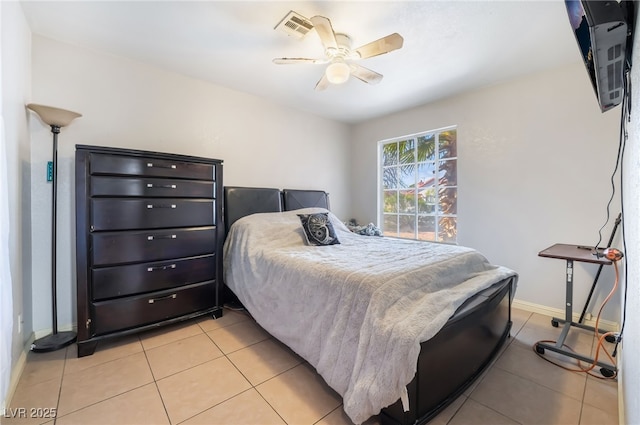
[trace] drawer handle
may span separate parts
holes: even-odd
[[[156,204],[158,205],[151,204],[147,204],[147,209],[160,208],[169,208],[173,209],[177,208],[176,205],[177,204]]]
[[[161,239],[176,239],[176,234],[171,234],[169,235],[149,235],[147,236],[147,240],[152,241],[152,240]]]
[[[147,183],[147,187],[150,188],[167,189],[175,189],[177,185],[173,184],[159,184]]]
[[[172,164],[170,165],[157,164],[151,163],[147,163],[147,167],[150,168],[161,168],[172,169],[176,169],[177,167],[177,166]]]
[[[148,273],[149,272],[153,272],[155,270],[161,270],[174,269],[176,268],[176,264],[172,264],[168,265],[156,266],[151,266],[147,268]]]
[[[167,295],[169,296],[159,297],[154,299],[154,298],[148,300],[148,303],[151,304],[155,303],[156,301],[160,301],[172,299],[176,299],[177,298],[177,294],[173,293],[175,294]]]

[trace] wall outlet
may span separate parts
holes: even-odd
[[[20,314],[18,314],[17,321],[17,326],[18,334],[21,334],[22,332],[22,324],[23,326],[22,315]]]

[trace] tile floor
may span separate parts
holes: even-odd
[[[98,347],[94,355],[77,359],[75,345],[52,353],[29,353],[27,363],[10,405],[0,420],[3,424],[186,424],[251,424],[315,424],[334,425],[351,423],[342,410],[340,397],[328,387],[310,366],[264,331],[247,314],[226,309],[224,317],[214,321],[208,317],[112,341]],[[430,423],[439,425],[482,424],[618,424],[617,381],[606,381],[559,368],[539,358],[530,347],[536,340],[556,338],[560,330],[551,326],[549,317],[514,309],[512,335],[492,366],[460,397]],[[580,353],[592,351],[593,339],[589,332],[578,330],[570,333],[567,343]],[[379,421],[374,416],[367,423],[375,424]]]

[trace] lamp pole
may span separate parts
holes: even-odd
[[[51,267],[52,305],[57,306],[57,297],[56,290],[57,286],[56,282],[57,276],[57,271],[56,267],[57,261],[57,189],[57,153],[58,135],[60,132],[60,126],[55,125],[51,125],[51,130],[53,134],[53,143],[52,186],[52,201],[53,205],[52,210],[52,263]],[[57,308],[52,308],[52,317],[53,335],[58,334],[57,319]]]
[[[58,108],[30,103],[26,107],[38,114],[42,121],[50,126],[53,134],[52,179],[52,229],[51,233],[52,237],[51,246],[51,289],[52,311],[52,334],[46,336],[35,340],[31,346],[31,351],[38,352],[45,352],[54,351],[69,345],[76,341],[76,332],[70,331],[58,332],[57,307],[57,253],[57,155],[58,137],[61,127],[67,126],[76,118],[82,114]]]

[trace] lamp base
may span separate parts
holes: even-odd
[[[31,351],[36,352],[46,352],[55,351],[62,348],[67,346],[75,342],[77,337],[75,332],[69,331],[65,331],[43,337],[39,339],[35,340],[31,346]]]

